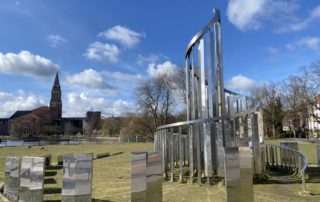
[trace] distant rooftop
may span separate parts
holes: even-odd
[[[29,110],[27,111],[17,111],[8,119],[12,119],[28,114],[33,112]]]

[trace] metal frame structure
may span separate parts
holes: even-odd
[[[187,101],[187,121],[165,125],[157,128],[154,140],[155,151],[162,154],[162,168],[164,175],[174,181],[174,176],[178,173],[180,182],[184,182],[184,167],[188,166],[189,181],[193,182],[196,178],[199,184],[206,180],[209,184],[212,177],[223,177],[225,181],[227,201],[253,201],[253,176],[262,174],[269,162],[277,162],[278,155],[267,156],[271,153],[277,151],[277,147],[260,145],[261,126],[262,122],[260,107],[260,103],[249,97],[238,94],[224,88],[222,56],[221,27],[220,14],[219,9],[214,9],[214,17],[205,27],[192,38],[188,45],[185,55],[186,89]],[[303,188],[305,192],[304,171],[308,163],[307,158],[301,153],[295,150],[288,150],[284,147],[285,155],[280,158],[300,159],[304,166],[297,167],[302,174]],[[289,159],[281,162],[293,164]]]
[[[161,152],[162,158],[162,168],[166,177],[170,176],[170,180],[174,182],[174,175],[178,167],[179,182],[184,182],[183,166],[188,165],[189,171],[189,177],[191,182],[196,178],[199,184],[204,179],[209,183],[213,176],[225,177],[227,193],[227,201],[234,193],[243,191],[243,190],[231,188],[238,183],[240,188],[242,183],[241,179],[248,179],[252,181],[252,174],[248,177],[242,176],[244,173],[253,173],[251,162],[253,162],[255,170],[254,173],[261,173],[261,154],[260,150],[257,117],[260,104],[257,101],[249,97],[240,95],[224,88],[222,54],[220,11],[214,8],[214,17],[204,28],[193,37],[189,43],[185,54],[186,78],[187,112],[187,121],[167,125],[157,128],[155,136],[155,151]],[[239,156],[239,147],[247,147],[243,153],[244,157]],[[252,195],[252,199],[249,198],[249,202],[253,200],[253,189],[252,184],[247,195]],[[250,172],[240,172],[244,169],[250,169]],[[253,155],[260,158],[252,158]]]
[[[302,153],[295,149],[291,148],[290,147],[281,145],[282,146],[276,145],[266,145],[266,167],[269,169],[276,168],[280,168],[290,170],[290,169],[294,172],[298,173],[300,175],[302,184],[302,190],[304,194],[306,192],[305,171],[307,169],[309,161],[308,157],[306,156]],[[298,145],[297,143],[296,141],[296,145]]]

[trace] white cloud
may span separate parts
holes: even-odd
[[[67,94],[67,99],[65,103],[64,104],[64,109],[68,109],[62,114],[67,117],[74,116],[79,116],[83,117],[87,111],[101,111],[103,115],[108,116],[119,116],[124,113],[128,112],[133,111],[133,104],[128,102],[121,99],[115,100],[109,100],[102,97],[92,97],[87,94],[83,92],[79,93],[72,92]]]
[[[98,36],[103,37],[106,39],[112,40],[116,41],[129,48],[130,48],[138,44],[139,43],[141,38],[146,36],[145,35],[144,33],[140,33],[132,30],[127,27],[119,25],[117,25],[105,31],[99,33]]]
[[[306,47],[314,51],[320,52],[320,38],[318,37],[305,37],[295,42],[286,44],[286,47],[291,51],[296,49],[297,48],[302,47]]]
[[[52,75],[59,70],[59,65],[55,64],[49,59],[46,58],[39,55],[35,55],[31,53],[28,51],[21,51],[21,52],[17,54],[13,53],[1,53],[0,51],[0,72],[11,74],[26,75],[28,75],[40,77],[47,77]]]
[[[50,43],[50,44],[52,47],[56,47],[62,44],[67,42],[67,40],[61,36],[59,35],[49,35],[48,38],[47,38]]]
[[[150,63],[148,66],[147,71],[150,77],[155,77],[163,75],[167,75],[169,76],[175,74],[177,67],[177,66],[169,61],[165,61],[164,63],[160,64]]]
[[[297,21],[286,24],[285,24],[277,31],[280,32],[299,31],[300,31],[309,27],[311,24],[316,22],[319,21],[320,17],[320,5],[317,6],[311,10],[308,17],[307,17],[302,20],[297,20]]]
[[[7,118],[11,116],[15,111],[20,110],[31,110],[35,108],[43,105],[47,105],[46,99],[32,94],[28,94],[21,90],[20,90],[16,93],[14,93],[0,92],[0,117],[4,117]]]
[[[265,22],[270,22],[276,25],[278,31],[284,27],[288,24],[293,23],[297,21],[297,17],[295,15],[296,11],[300,8],[299,0],[229,0],[227,11],[227,16],[229,21],[235,26],[242,31],[257,30],[261,28]]]
[[[227,16],[229,21],[241,30],[253,29],[255,30],[259,28],[260,27],[260,23],[258,18],[261,17],[261,12],[262,12],[266,2],[266,0],[230,0],[228,4],[227,11]]]
[[[154,54],[152,53],[147,56],[144,56],[140,54],[138,55],[137,64],[141,66],[143,66],[145,64],[152,63],[156,63],[162,60],[167,60],[171,59],[167,56],[163,54]]]
[[[228,82],[227,80],[226,86],[228,89],[233,90],[237,92],[237,91],[242,94],[244,93],[248,93],[257,83],[257,82],[247,77],[240,75],[239,75],[232,77]]]
[[[102,74],[92,69],[85,69],[84,71],[77,74],[71,75],[72,76],[67,76],[67,80],[70,84],[78,86],[81,86],[93,89],[113,89],[114,87],[106,83],[104,78]]]
[[[142,76],[139,74],[129,74],[118,72],[113,72],[105,71],[101,73],[103,74],[103,75],[108,78],[114,80],[118,83],[120,81],[126,82],[135,81],[142,79]]]
[[[84,55],[89,59],[95,60],[98,61],[115,63],[119,60],[118,59],[120,52],[119,48],[115,45],[106,43],[104,44],[100,42],[95,42],[91,44],[90,44],[88,48],[86,53]]]

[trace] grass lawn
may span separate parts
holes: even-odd
[[[123,152],[122,154],[94,160],[93,190],[92,195],[96,201],[130,201],[130,151],[153,151],[153,144],[147,143],[131,143],[129,144],[114,144],[92,145],[60,145],[44,146],[44,150],[40,148],[43,146],[35,146],[29,149],[26,147],[16,147],[0,148],[0,182],[4,182],[4,157],[10,155],[15,156],[32,155],[39,156],[47,154],[52,154],[52,158],[54,165],[58,154],[72,153],[87,153],[92,152],[96,154],[108,152],[110,153]],[[223,186],[216,185],[208,186],[210,185],[187,184],[181,184],[177,182],[171,183],[166,181],[163,184],[164,201],[191,201],[202,202],[209,201],[225,201],[225,194]],[[308,183],[307,188],[315,195],[309,196],[301,196],[297,193],[301,190],[301,183],[287,184],[268,183],[266,184],[258,184],[254,185],[254,193],[255,201],[288,201],[292,202],[297,201],[320,201],[320,184],[314,183]],[[46,178],[44,201],[56,201],[61,199],[60,193],[61,191],[61,180],[62,170],[46,171],[50,174]]]

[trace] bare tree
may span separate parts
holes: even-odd
[[[170,78],[166,75],[162,75],[155,78],[152,78],[148,80],[142,81],[138,86],[136,90],[136,101],[139,108],[145,115],[150,115],[152,118],[154,127],[156,128],[161,125],[168,123],[170,111],[173,103],[174,103],[173,92],[173,86]]]
[[[281,102],[279,90],[276,84],[274,83],[268,82],[270,83],[265,83],[260,86],[258,86],[251,91],[252,96],[256,99],[261,102],[263,110],[263,115],[265,131],[269,134],[271,133],[273,137],[274,137],[282,131],[282,121],[283,117],[282,104]]]
[[[307,108],[308,104],[307,104],[303,94],[305,90],[303,90],[304,83],[301,77],[297,76],[291,76],[286,79],[282,81],[281,81],[280,85],[281,95],[284,105],[286,112],[286,118],[288,121],[289,129],[291,130],[293,129],[295,137],[296,137],[296,130],[303,127],[303,123],[307,114],[308,110]]]
[[[181,98],[184,104],[186,105],[187,101],[186,92],[186,79],[185,68],[183,67],[179,68],[178,67],[175,75],[173,75],[172,80],[175,90],[177,91]]]

